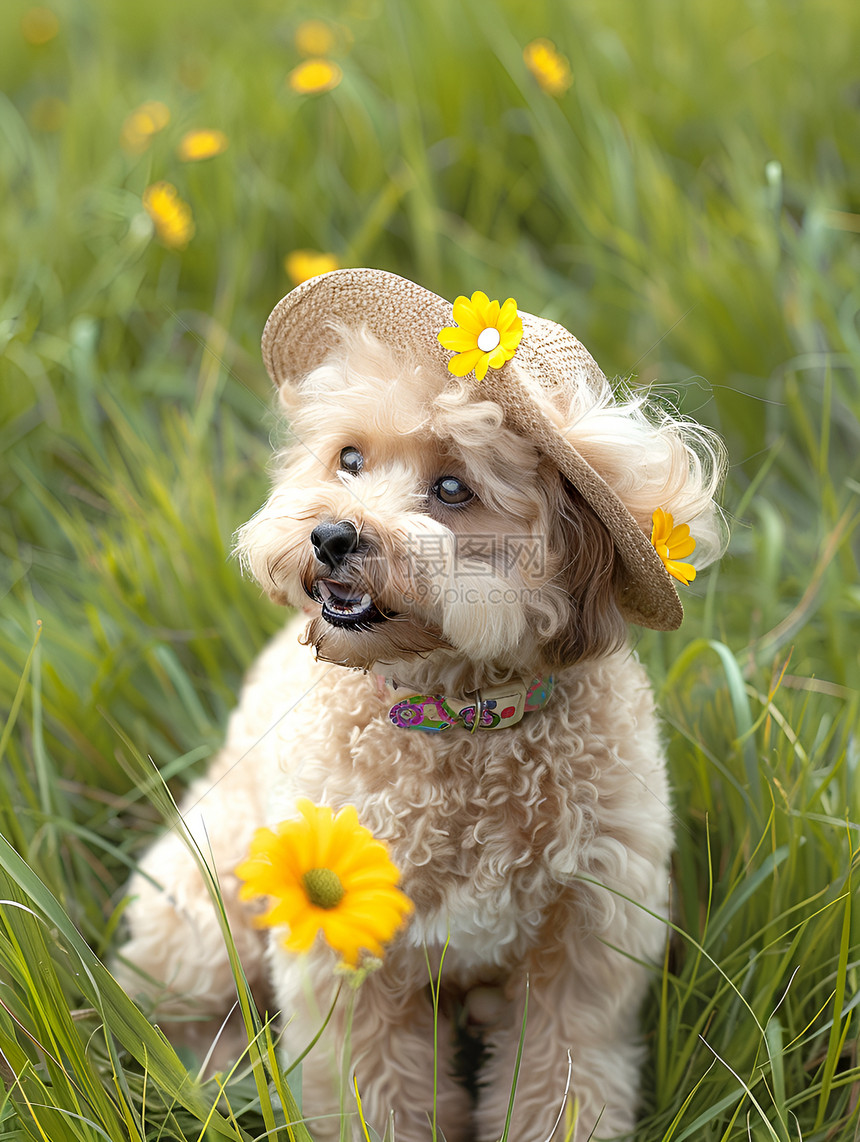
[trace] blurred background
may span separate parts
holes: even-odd
[[[857,1092],[856,1002],[860,925],[845,903],[859,844],[856,743],[860,597],[856,569],[860,447],[860,8],[850,0],[510,0],[353,0],[305,5],[285,0],[3,1],[0,28],[0,713],[9,715],[0,745],[0,828],[101,954],[121,919],[122,882],[158,818],[122,768],[130,750],[152,758],[179,787],[217,746],[243,670],[284,617],[241,577],[229,554],[233,530],[264,500],[274,419],[258,341],[269,310],[298,281],[334,266],[377,266],[398,272],[449,298],[478,289],[565,324],[585,342],[609,376],[644,385],[723,434],[731,458],[724,499],[733,534],[728,556],[684,594],[688,617],[681,632],[639,640],[664,704],[680,817],[679,923],[704,942],[711,906],[729,908],[712,952],[733,982],[773,961],[771,919],[794,907],[823,913],[803,1002],[781,1008],[794,1045],[790,1079],[760,1070],[759,1036],[743,1042],[743,1009],[722,1025],[735,1070],[768,1087],[756,1137],[782,1139],[794,1114],[808,1137],[853,1138]],[[651,1065],[651,1138],[659,1137],[703,1073],[696,1036],[714,1014],[707,987],[682,954],[675,971],[687,980]],[[752,1105],[725,1070],[692,1137],[735,1137]],[[795,961],[780,963],[763,992],[745,991],[763,1027]],[[664,1048],[674,1034],[692,1036],[676,1073]]]

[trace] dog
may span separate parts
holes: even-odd
[[[239,897],[235,872],[257,827],[294,817],[299,796],[329,807],[356,806],[361,823],[388,847],[414,912],[356,992],[350,1030],[342,1001],[302,1065],[303,1112],[315,1140],[340,1138],[340,1074],[345,1046],[369,1126],[402,1142],[429,1139],[432,1114],[447,1142],[495,1142],[504,1132],[518,1050],[522,1051],[509,1137],[525,1142],[561,1137],[564,1106],[576,1107],[576,1139],[623,1136],[634,1128],[643,1051],[637,1011],[667,940],[672,813],[661,737],[648,680],[631,647],[630,624],[674,630],[684,614],[676,587],[694,574],[655,533],[655,512],[674,527],[675,554],[689,552],[688,524],[699,569],[720,555],[725,533],[716,499],[724,463],[719,439],[633,392],[615,394],[586,348],[562,327],[476,293],[451,303],[394,274],[370,269],[333,271],[298,286],[272,312],[263,339],[264,360],[277,387],[289,432],[266,504],[238,533],[238,558],[273,600],[301,612],[264,651],[247,678],[221,753],[180,806],[191,831],[214,859],[237,947],[251,986],[274,997],[287,1060],[303,1053],[323,1023],[340,983],[333,951],[320,939],[304,958],[286,952],[276,931],[267,942]],[[130,884],[129,935],[117,968],[124,983],[164,1009],[207,1015],[208,1036],[235,1000],[235,985],[213,907],[191,856],[174,832],[156,842]],[[454,1055],[462,1026],[481,1044],[481,1066],[471,1092],[457,1076]],[[439,977],[437,1027],[429,983]],[[364,1137],[353,1107],[350,1138]]]

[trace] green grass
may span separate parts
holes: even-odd
[[[734,528],[728,557],[692,590],[682,631],[640,639],[666,718],[678,821],[674,930],[645,1012],[649,1049],[639,1141],[854,1142],[860,1094],[860,777],[858,759],[860,596],[855,560],[860,486],[860,94],[856,65],[860,10],[849,0],[733,0],[425,1],[355,0],[313,9],[281,2],[50,0],[60,32],[41,47],[21,37],[22,0],[7,0],[0,9],[0,506],[0,723],[0,1077],[0,1137],[18,1140],[285,1138],[289,1098],[263,1030],[224,1092],[201,1085],[115,986],[102,966],[116,938],[128,870],[159,823],[159,813],[126,774],[135,757],[151,757],[178,789],[216,747],[244,669],[283,618],[229,561],[230,535],[264,498],[270,390],[258,357],[259,334],[271,306],[289,287],[281,259],[304,246],[406,274],[447,297],[479,288],[566,323],[611,373],[650,382],[725,436],[732,461],[724,499]],[[323,95],[296,96],[283,81],[300,58],[291,38],[301,18],[321,13],[340,26],[341,86]],[[193,209],[197,233],[183,253],[161,248],[141,207],[141,192],[158,178],[173,181]],[[523,65],[522,46],[546,35],[569,57],[575,84],[558,99],[542,91]],[[143,155],[130,157],[118,145],[124,117],[145,99],[163,99],[173,119]],[[173,150],[184,130],[219,126],[231,140],[227,153],[197,165],[181,165]]]

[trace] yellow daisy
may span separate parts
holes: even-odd
[[[244,882],[239,894],[242,901],[265,895],[274,903],[257,922],[265,926],[288,926],[284,947],[293,952],[308,951],[320,933],[349,967],[358,967],[363,952],[378,957],[412,910],[412,903],[396,886],[400,874],[389,858],[387,848],[359,823],[356,809],[348,804],[335,815],[328,806],[316,806],[304,797],[295,802],[302,819],[281,822],[275,832],[267,828],[258,829],[251,843],[249,856],[235,871]]]
[[[300,94],[308,94],[325,92],[334,89],[342,80],[342,70],[337,64],[330,60],[322,58],[312,58],[304,61],[291,71],[287,77],[287,81],[291,89]]]
[[[678,561],[693,553],[697,542],[690,534],[689,524],[674,526],[673,516],[663,509],[659,508],[653,512],[651,542],[670,574],[686,586],[696,578],[696,569],[690,564]]]
[[[460,295],[453,304],[453,317],[458,326],[444,328],[438,335],[438,339],[444,348],[454,351],[456,355],[448,363],[449,372],[457,376],[464,376],[474,369],[476,379],[480,381],[485,377],[488,366],[497,369],[514,356],[523,334],[522,321],[517,312],[517,304],[513,298],[508,298],[501,306],[498,300],[490,301],[485,293],[477,290],[470,299]]]
[[[177,148],[177,154],[181,161],[188,162],[204,160],[218,155],[224,152],[228,146],[228,138],[223,131],[216,129],[196,129],[186,133],[181,140]]]
[[[193,235],[195,229],[190,206],[180,198],[177,189],[169,182],[162,181],[148,186],[143,195],[143,205],[153,221],[158,237],[165,246],[176,249],[184,249]]]
[[[560,53],[550,40],[541,38],[530,42],[523,51],[523,58],[526,65],[532,73],[542,89],[555,96],[561,96],[573,83],[569,62],[566,56]]]
[[[36,100],[30,109],[28,117],[31,125],[37,130],[47,132],[52,132],[60,130],[65,122],[68,110],[67,104],[57,97],[45,96]]]
[[[284,267],[295,286],[299,284],[321,274],[340,268],[340,263],[335,254],[303,249],[293,251],[284,258]]]
[[[330,52],[335,44],[335,36],[331,28],[326,22],[316,19],[309,19],[300,23],[294,32],[294,44],[302,55],[313,57],[323,56]]]
[[[59,29],[59,21],[55,13],[50,9],[43,7],[33,7],[22,15],[20,24],[22,33],[26,41],[33,45],[41,46],[57,36]]]
[[[154,135],[163,130],[170,120],[170,110],[163,102],[151,100],[143,103],[126,117],[122,130],[120,140],[124,150],[131,154],[140,154],[149,146]]]

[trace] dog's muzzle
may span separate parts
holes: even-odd
[[[321,576],[315,580],[307,593],[322,605],[321,617],[332,626],[366,630],[370,624],[386,621],[386,616],[376,606],[370,593],[353,579],[344,565],[349,557],[357,551],[359,546],[359,531],[351,521],[344,520],[336,522],[321,522],[311,532],[310,541],[319,562],[328,568],[331,576]]]

